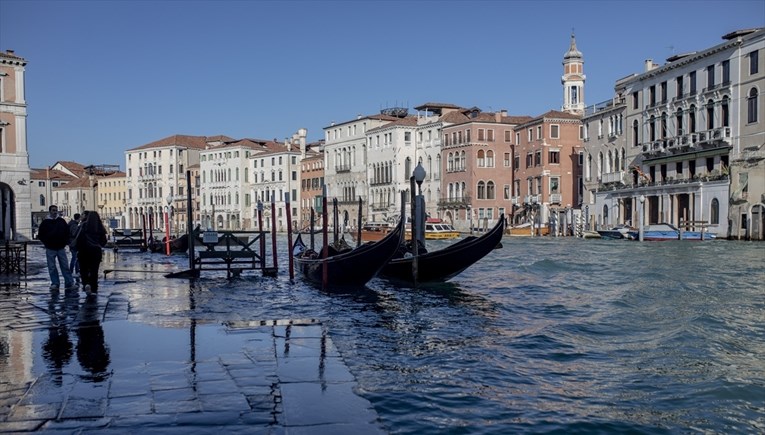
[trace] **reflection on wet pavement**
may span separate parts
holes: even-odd
[[[197,432],[281,433],[285,430],[300,433],[382,433],[377,416],[370,403],[353,392],[356,384],[321,321],[313,319],[258,320],[232,319],[227,313],[199,315],[194,309],[196,287],[183,280],[167,280],[153,276],[105,280],[97,297],[86,297],[80,291],[49,293],[44,272],[31,277],[25,288],[0,288],[0,432],[24,431],[107,432],[183,430]]]

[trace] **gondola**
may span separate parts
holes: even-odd
[[[170,240],[170,247],[171,253],[182,253],[188,251],[188,235],[184,234],[177,238]],[[151,239],[148,243],[148,250],[152,253],[166,253],[167,246],[166,245],[166,241],[160,241],[155,239]]]
[[[309,281],[324,286],[363,286],[376,275],[383,266],[394,254],[398,249],[403,239],[403,221],[384,238],[378,242],[366,243],[355,248],[342,251],[337,251],[328,248],[328,257],[320,258],[321,254],[311,250],[307,250],[299,235],[293,246],[293,253],[295,253],[295,264],[298,271]],[[326,279],[322,278],[326,265]]]
[[[478,261],[500,245],[506,223],[503,215],[491,230],[479,237],[470,236],[443,249],[418,255],[417,260],[417,273],[416,282],[413,272],[414,256],[407,256],[401,251],[382,268],[379,276],[393,281],[411,285],[420,283],[445,282],[457,275]]]

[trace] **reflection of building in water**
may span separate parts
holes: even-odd
[[[0,383],[8,383],[12,385],[21,385],[33,380],[32,372],[33,360],[33,332],[27,331],[8,330],[0,334]]]

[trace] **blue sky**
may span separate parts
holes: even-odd
[[[44,167],[62,159],[87,164],[118,164],[124,169],[124,151],[175,134],[285,139],[299,128],[307,128],[310,141],[321,139],[324,127],[393,106],[415,107],[430,100],[489,110],[507,109],[513,115],[537,115],[562,106],[562,56],[568,48],[572,27],[585,61],[585,102],[589,105],[611,98],[615,80],[642,70],[645,58],[663,63],[671,54],[703,49],[722,42],[721,35],[737,29],[765,26],[765,0],[743,1],[339,1],[74,1],[0,0],[0,50],[12,49],[27,60],[28,141],[31,167]]]

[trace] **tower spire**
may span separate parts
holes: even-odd
[[[563,61],[564,73],[561,79],[562,84],[564,88],[564,94],[562,110],[566,112],[580,115],[584,114],[584,84],[586,77],[583,72],[583,57],[576,45],[576,39],[573,27],[568,51],[564,54]]]

